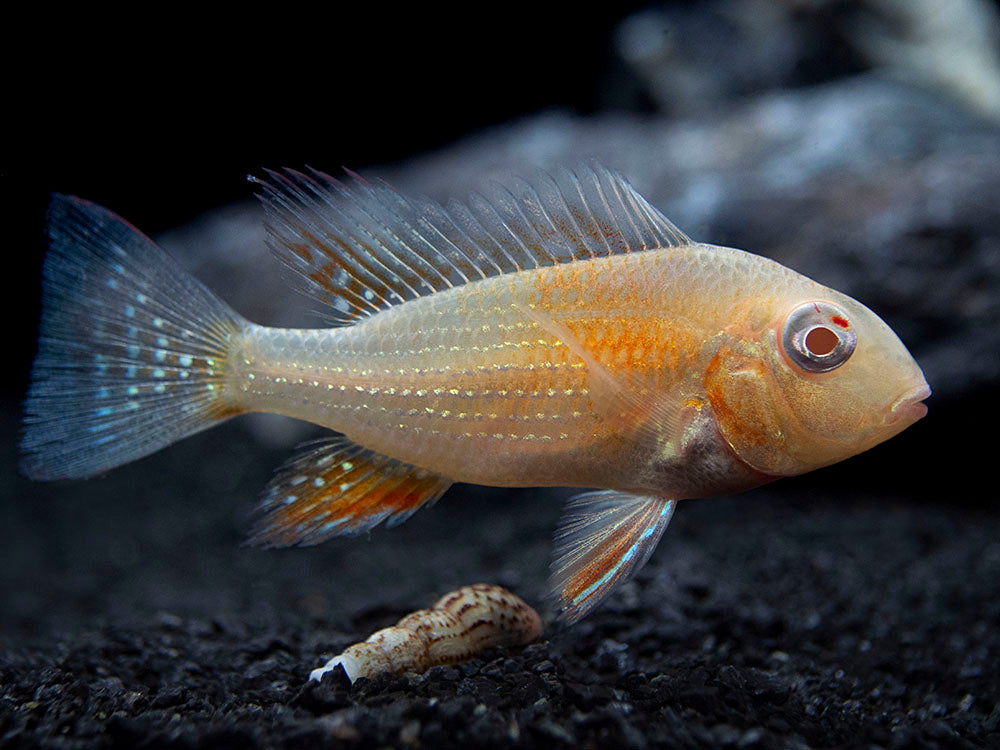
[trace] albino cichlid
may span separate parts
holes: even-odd
[[[51,203],[40,343],[26,406],[23,468],[37,480],[98,475],[243,412],[274,412],[323,425],[338,435],[311,445],[279,472],[264,496],[262,519],[251,541],[274,546],[309,544],[400,522],[458,481],[497,486],[568,486],[604,488],[572,499],[558,531],[554,578],[564,621],[580,618],[648,559],[680,499],[731,493],[840,461],[888,439],[925,415],[929,388],[917,364],[891,329],[868,308],[767,258],[691,241],[619,176],[595,165],[502,187],[445,208],[429,200],[405,198],[384,184],[291,171],[270,173],[261,190],[273,249],[296,272],[307,293],[327,304],[333,328],[283,329],[254,325],[233,311],[140,232],[103,207],[59,195]]]

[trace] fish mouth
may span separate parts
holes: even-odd
[[[921,402],[932,394],[930,387],[925,383],[903,393],[890,407],[887,423],[892,424],[904,420],[909,423],[915,422],[927,414],[927,406]]]

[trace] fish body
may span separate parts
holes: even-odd
[[[257,411],[280,413],[326,426],[338,435],[313,446],[282,469],[264,496],[263,519],[251,539],[269,545],[307,544],[401,520],[438,497],[455,481],[497,486],[601,487],[572,501],[558,533],[554,581],[565,621],[579,619],[648,558],[679,500],[730,493],[839,461],[889,438],[921,417],[929,390],[918,366],[889,327],[862,304],[763,257],[691,241],[618,176],[600,167],[584,167],[443,207],[356,179],[346,184],[320,174],[272,173],[262,187],[272,244],[279,257],[298,272],[306,291],[328,305],[335,326],[323,329],[277,329],[252,324],[233,312],[143,236],[108,211],[72,198],[53,202],[41,345],[27,404],[25,470],[38,478],[86,476],[123,463],[236,414]]]
[[[459,481],[498,486],[598,486],[632,492],[662,492],[694,497],[719,491],[699,488],[690,472],[657,470],[655,457],[672,456],[679,451],[673,418],[663,424],[663,415],[678,408],[696,411],[708,405],[704,381],[714,351],[705,341],[718,335],[734,301],[718,299],[706,306],[682,282],[692,264],[731,252],[703,245],[605,257],[568,265],[548,266],[480,280],[396,306],[349,327],[318,330],[247,328],[224,386],[242,410],[276,412],[315,422],[349,436],[354,442]],[[627,394],[620,393],[615,383],[595,382],[593,368],[562,340],[564,329]],[[752,274],[762,257],[733,253],[732,274]],[[653,408],[644,410],[628,398],[647,399]]]

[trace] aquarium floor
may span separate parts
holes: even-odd
[[[94,482],[50,487],[15,480],[21,497],[3,502],[5,569],[0,574],[0,748],[221,748],[370,746],[427,747],[529,746],[560,747],[1000,747],[1000,518],[995,508],[937,503],[910,497],[857,495],[845,482],[824,489],[825,472],[811,483],[790,481],[742,497],[682,503],[650,564],[596,613],[565,631],[553,626],[543,598],[551,534],[564,493],[512,493],[462,486],[400,528],[314,549],[274,551],[239,547],[247,493],[269,473],[271,464],[254,462],[241,478],[209,488],[195,467],[206,445],[191,441],[167,452],[155,468],[144,462]],[[338,671],[310,684],[307,675],[332,655],[456,586],[481,581],[505,584],[547,614],[543,641],[522,649],[492,650],[465,664],[351,683]],[[149,484],[148,475],[175,478]]]

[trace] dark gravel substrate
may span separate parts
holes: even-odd
[[[511,495],[464,486],[402,527],[343,544],[281,553],[238,548],[241,486],[267,475],[263,467],[246,469],[245,479],[209,505],[207,495],[144,482],[147,475],[181,478],[209,443],[201,437],[104,480],[38,491],[40,503],[4,506],[10,540],[46,531],[48,547],[12,543],[3,577],[7,641],[1,671],[0,747],[178,747],[469,746],[646,747],[656,745],[762,747],[994,747],[1000,744],[1000,551],[998,511],[966,504],[949,507],[912,498],[860,495],[833,469],[820,473],[821,482],[791,481],[743,497],[684,503],[648,567],[595,614],[565,632],[548,627],[543,642],[518,650],[493,650],[464,665],[350,683],[338,672],[309,685],[307,674],[331,655],[455,586],[484,579],[507,585],[536,605],[542,601],[549,538],[562,493],[527,491]],[[142,508],[125,514],[121,498],[144,487]],[[247,438],[238,424],[220,434],[237,446]]]

